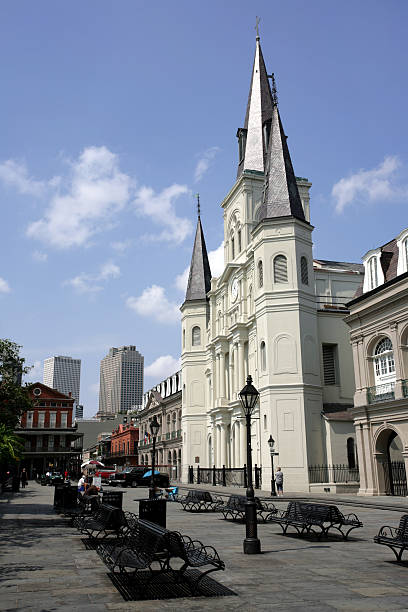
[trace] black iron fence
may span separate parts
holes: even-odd
[[[211,468],[205,468],[189,466],[188,477],[189,484],[206,484],[214,486],[234,486],[246,488],[248,486],[247,479],[247,468],[245,464],[242,468],[228,468],[224,466],[221,468],[217,468],[214,466]],[[262,467],[259,467],[255,464],[253,471],[253,483],[255,488],[260,489],[262,482]]]
[[[360,480],[359,471],[359,467],[350,468],[346,465],[319,465],[309,466],[308,470],[309,472],[309,480],[310,484],[331,483],[358,483]]]
[[[404,462],[387,462],[383,464],[385,480],[385,490],[387,495],[402,496],[408,496],[407,476]]]

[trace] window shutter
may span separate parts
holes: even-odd
[[[274,260],[274,279],[275,283],[285,283],[288,281],[287,270],[287,261],[286,257],[282,255],[278,255]]]
[[[324,381],[324,385],[336,385],[335,355],[335,345],[323,345],[323,359]]]
[[[301,259],[301,282],[306,285],[308,285],[308,268],[307,261],[306,257],[302,256]]]

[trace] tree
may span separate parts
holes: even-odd
[[[0,339],[0,423],[11,429],[16,426],[22,413],[33,408],[33,402],[29,394],[28,385],[22,386],[22,378],[23,374],[27,374],[31,368],[24,365],[25,361],[19,354],[21,347],[16,343],[6,339]]]
[[[3,424],[0,424],[0,464],[9,464],[19,459],[24,448],[23,444],[21,439],[15,435],[12,429]]]

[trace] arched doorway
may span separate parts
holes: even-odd
[[[407,477],[403,453],[403,444],[401,439],[396,430],[386,429],[380,435],[377,440],[377,450],[381,456],[381,467],[379,464],[379,482],[384,484],[381,488],[386,495],[404,496],[408,496],[407,481]]]

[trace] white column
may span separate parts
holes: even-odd
[[[245,419],[240,419],[240,429],[239,427],[240,435],[240,462],[242,466],[247,463],[246,450],[246,430]]]
[[[215,362],[216,375],[215,386],[215,391],[216,399],[217,401],[220,396],[220,363],[219,354],[217,353],[215,357],[216,361]]]
[[[238,383],[237,388],[238,386],[238,392],[244,387],[245,383],[244,360],[244,345],[243,341],[239,341],[238,344]]]
[[[231,467],[241,467],[243,463],[242,462],[240,458],[240,423],[238,420],[235,422],[234,431],[234,466]]]
[[[221,398],[225,398],[225,356],[224,352],[221,352],[220,355],[220,396]]]
[[[220,467],[221,455],[221,436],[220,427],[216,425],[216,441],[217,439],[216,448],[216,459],[215,463],[216,467]]]
[[[366,457],[366,476],[367,482],[366,482],[368,494],[373,494],[378,491],[374,491],[375,487],[374,475],[373,470],[373,464],[374,460],[373,455],[373,451],[370,438],[371,432],[368,424],[363,424],[363,435],[364,445]]]
[[[219,467],[222,467],[223,465],[227,465],[227,446],[226,435],[227,429],[224,423],[222,423],[221,426],[221,433],[220,431],[221,439],[221,448],[220,459],[220,463]]]

